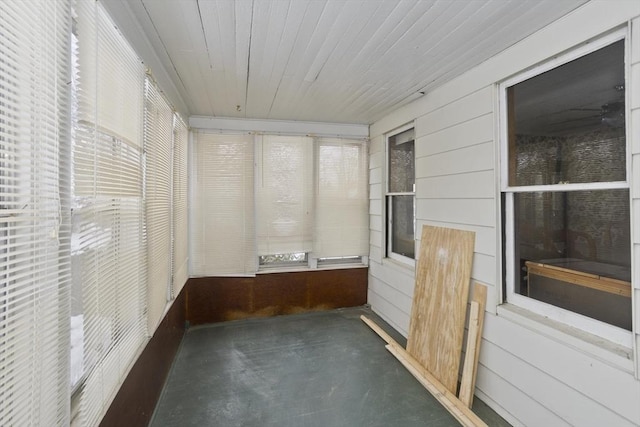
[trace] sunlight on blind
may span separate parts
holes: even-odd
[[[192,177],[194,186],[191,236],[192,274],[198,276],[254,273],[256,269],[254,230],[254,177],[253,172],[254,144],[252,135],[222,135],[203,133],[195,133],[194,149],[196,158]]]
[[[0,326],[0,425],[69,425],[69,360],[70,330],[68,302],[70,287],[69,240],[69,127],[67,123],[69,112],[69,62],[70,2],[64,1],[35,0],[28,2],[0,2]]]
[[[73,141],[73,255],[75,310],[82,315],[83,351],[83,375],[85,379],[82,387],[80,416],[82,425],[95,425],[102,417],[146,337],[145,297],[146,260],[143,224],[142,112],[144,72],[143,66],[127,42],[117,30],[99,2],[76,1],[77,27],[77,110]]]
[[[188,141],[189,134],[187,126],[182,118],[176,113],[174,117],[173,167],[173,265],[173,278],[172,297],[177,296],[186,282],[189,274],[188,267],[188,224],[187,201],[187,175]]]

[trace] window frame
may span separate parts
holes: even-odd
[[[563,183],[544,185],[509,186],[509,149],[508,88],[533,77],[540,75],[557,67],[587,55],[618,41],[623,40],[625,44],[625,59],[624,63],[625,81],[629,82],[629,42],[628,29],[625,27],[585,43],[570,51],[560,54],[545,62],[529,69],[497,84],[499,113],[498,120],[498,129],[500,141],[498,157],[500,170],[499,191],[499,206],[497,218],[497,230],[502,233],[501,253],[499,259],[499,273],[502,283],[502,292],[501,303],[513,305],[534,313],[605,339],[626,348],[632,348],[634,326],[632,321],[632,332],[595,319],[518,294],[515,290],[516,275],[514,263],[506,260],[513,260],[515,256],[515,236],[514,195],[518,193],[547,192],[565,192],[587,190],[605,190],[624,189],[629,191],[630,211],[630,235],[633,228],[633,207],[631,179],[631,153],[629,95],[628,85],[625,85],[625,110],[626,160],[625,181],[577,183]],[[633,270],[633,238],[630,249]]]
[[[415,123],[411,122],[397,128],[385,134],[384,139],[384,158],[385,166],[384,168],[385,174],[383,206],[384,218],[384,238],[383,246],[386,259],[390,259],[399,262],[408,266],[415,267],[416,247],[416,184],[415,171],[416,161],[415,150],[416,146],[415,129]],[[414,180],[412,192],[389,192],[390,179],[389,160],[390,153],[389,146],[389,139],[411,129],[414,129]],[[392,223],[393,219],[392,208],[393,198],[397,196],[413,196],[413,202],[414,259],[392,251],[393,238],[393,230]]]

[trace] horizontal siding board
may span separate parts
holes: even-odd
[[[480,171],[494,170],[495,154],[493,142],[487,142],[476,145],[423,157],[416,160],[416,178],[422,178]]]
[[[440,176],[420,178],[416,180],[416,195],[417,199],[452,198],[495,198],[496,188],[494,170],[487,170],[468,173]]]
[[[519,388],[495,372],[488,368],[481,362],[479,361],[476,387],[484,393],[489,395],[504,408],[509,408],[509,416],[506,418],[516,418],[517,424],[525,426],[542,426],[567,427],[572,426],[560,418],[554,413],[533,399]],[[485,342],[481,343],[481,353],[480,357],[483,358],[483,354]]]
[[[495,226],[495,215],[496,207],[494,199],[419,199],[416,201],[417,209],[417,219],[428,221],[434,221],[492,227]]]
[[[637,135],[640,130],[640,108],[638,109],[633,109],[631,112],[631,128],[632,130],[631,135],[635,134]],[[640,138],[633,138],[631,142],[631,148],[633,154],[640,154]]]
[[[630,93],[630,108],[635,109],[640,108],[640,90],[631,90]],[[640,82],[640,63],[634,64],[631,68],[631,82],[635,83]]]
[[[430,155],[474,145],[494,140],[494,116],[490,112],[481,116],[471,119],[456,126],[439,131],[430,133],[418,138],[416,144],[416,158],[419,158]]]
[[[408,334],[409,324],[409,315],[403,312],[392,304],[379,295],[370,288],[368,292],[368,301],[371,306],[373,311],[381,317],[406,338]]]
[[[479,281],[483,283],[494,285],[496,284],[496,260],[494,256],[484,255],[485,254],[474,253],[471,275],[472,280]]]
[[[379,247],[370,245],[369,256],[369,263],[371,266],[374,262],[378,263],[382,263],[382,249]]]
[[[378,168],[382,167],[383,163],[383,153],[379,151],[374,153],[370,154],[369,159],[369,168],[372,169]]]
[[[371,230],[379,231],[383,231],[382,228],[382,221],[381,216],[377,215],[370,215],[370,219],[369,224]]]
[[[382,241],[382,236],[380,232],[372,230],[370,230],[370,245],[375,246],[379,246],[381,241]]]
[[[370,187],[369,196],[370,200],[381,200],[382,198],[382,184],[380,183],[378,184],[371,184]]]
[[[384,151],[384,136],[380,135],[378,135],[371,139],[370,144],[370,148],[369,150],[370,154],[383,153]]]
[[[377,199],[374,199],[369,201],[369,213],[370,215],[374,215],[381,216],[382,214],[382,205],[381,200]]]
[[[478,117],[492,112],[493,108],[493,86],[487,86],[468,95],[454,101],[444,106],[419,117],[416,122],[416,136],[419,137],[445,129]]]
[[[524,360],[537,369],[555,378],[558,383],[562,383],[587,396],[593,401],[612,409],[613,411],[640,425],[640,412],[637,404],[640,400],[640,384],[630,375],[577,349],[569,347],[563,343],[536,333],[499,316],[486,316],[483,337],[517,358]],[[492,360],[484,360],[486,365],[494,369]]]
[[[411,311],[412,302],[412,298],[399,291],[399,290],[378,279],[374,276],[372,276],[372,280],[370,280],[368,285],[371,290],[399,309],[403,313],[408,315]]]
[[[402,271],[402,268],[391,268],[385,265],[378,264],[370,265],[370,275],[394,288],[399,292],[409,298],[413,298],[415,280],[412,270]]]
[[[369,173],[369,182],[370,184],[374,184],[381,183],[382,181],[382,172],[381,168],[377,168],[375,169],[371,169]]]

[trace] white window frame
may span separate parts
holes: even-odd
[[[383,211],[385,228],[384,233],[384,244],[385,258],[397,261],[408,266],[415,267],[416,245],[416,190],[415,177],[412,192],[389,192],[389,173],[389,139],[407,130],[414,129],[414,174],[415,172],[415,149],[416,145],[415,138],[415,123],[413,122],[394,129],[384,135],[384,151],[385,155],[384,160],[385,165],[384,167],[385,175],[383,205]],[[410,258],[400,254],[393,252],[392,247],[392,223],[393,219],[392,214],[392,201],[394,196],[413,196],[413,217],[414,239],[414,258]]]
[[[514,289],[515,279],[514,263],[506,260],[512,260],[515,256],[514,215],[514,194],[529,192],[564,192],[568,191],[624,189],[629,189],[630,209],[632,209],[632,191],[630,183],[631,165],[631,144],[629,129],[630,118],[629,103],[629,90],[625,91],[626,100],[625,104],[627,145],[626,156],[626,179],[622,181],[597,183],[598,182],[584,183],[519,186],[509,186],[508,115],[507,88],[545,72],[621,40],[625,40],[625,80],[629,81],[628,56],[628,30],[623,28],[592,41],[513,77],[498,84],[500,152],[500,194],[504,196],[503,216],[498,216],[497,230],[504,229],[504,246],[500,262],[504,264],[504,275],[506,285],[502,301],[516,306],[605,339],[626,348],[633,348],[633,333],[624,329],[518,294]],[[631,243],[631,252],[633,260],[633,243]]]

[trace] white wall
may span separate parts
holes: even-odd
[[[514,425],[539,426],[621,426],[640,425],[640,383],[634,377],[635,361],[632,350],[602,344],[584,335],[522,310],[499,305],[500,253],[497,116],[496,83],[606,32],[627,24],[632,18],[635,31],[630,42],[632,55],[631,79],[627,81],[631,108],[630,145],[633,153],[632,182],[640,182],[640,1],[592,1],[563,18],[419,100],[396,111],[371,126],[370,173],[370,251],[369,302],[374,310],[406,336],[408,330],[414,279],[413,270],[383,258],[384,133],[415,120],[416,138],[416,187],[418,231],[424,223],[476,231],[476,240],[472,278],[489,286],[489,298],[482,345],[476,394]],[[635,332],[640,330],[640,289],[640,186],[632,183],[634,244]]]

